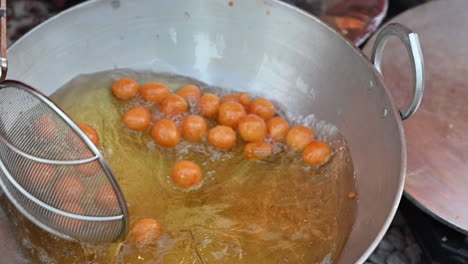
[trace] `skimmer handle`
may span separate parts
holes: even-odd
[[[7,23],[6,19],[7,15],[6,0],[0,0],[0,64],[1,70],[0,77],[0,81],[4,81],[6,78],[8,66],[7,57]]]

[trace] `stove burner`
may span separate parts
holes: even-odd
[[[441,223],[418,208],[410,201],[405,196],[401,202],[399,209],[403,214],[415,238],[422,249],[424,254],[422,263],[458,264],[468,264],[468,236]]]

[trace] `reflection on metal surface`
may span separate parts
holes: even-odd
[[[425,97],[418,112],[410,119],[404,122],[408,147],[408,169],[405,190],[407,194],[418,206],[444,222],[464,233],[468,233],[468,110],[466,106],[468,98],[468,61],[465,56],[468,52],[466,26],[468,22],[468,17],[463,15],[468,11],[468,2],[464,0],[453,0],[449,6],[443,1],[434,1],[404,13],[392,21],[404,24],[419,34],[426,62],[426,80]],[[383,72],[386,82],[399,102],[408,100],[408,92],[405,88],[412,79],[409,62],[399,46],[390,42],[385,53],[386,58]],[[370,42],[366,48],[366,53],[370,54],[372,43]]]
[[[339,32],[351,42],[358,46],[364,42],[378,27],[384,18],[388,8],[388,0],[375,0],[371,1],[367,0],[282,0],[288,3],[295,5],[317,16]]]

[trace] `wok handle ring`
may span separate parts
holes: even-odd
[[[4,81],[6,78],[8,66],[7,55],[7,21],[6,23],[7,11],[6,0],[0,0],[0,67],[1,71],[0,76],[0,81]]]
[[[377,36],[373,49],[371,62],[372,61],[378,71],[382,74],[382,58],[384,49],[388,39],[394,36],[398,37],[404,45],[409,53],[412,67],[412,71],[414,76],[413,81],[413,96],[411,102],[408,106],[399,109],[402,120],[406,120],[416,112],[420,105],[423,97],[424,89],[424,62],[419,40],[418,35],[402,25],[396,23],[392,23],[384,27]]]

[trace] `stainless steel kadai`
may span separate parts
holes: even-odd
[[[198,79],[208,84],[258,94],[265,94],[287,106],[289,111],[302,115],[314,113],[317,118],[335,124],[348,141],[355,170],[358,194],[358,205],[355,223],[338,263],[363,263],[384,235],[393,217],[402,194],[406,168],[406,146],[402,126],[402,116],[385,85],[382,76],[379,72],[383,48],[388,36],[397,36],[405,43],[411,55],[415,77],[413,103],[402,112],[405,118],[410,117],[421,101],[423,86],[423,64],[417,35],[398,25],[388,26],[381,31],[379,40],[376,44],[375,66],[342,37],[319,20],[292,6],[273,0],[235,0],[229,5],[229,1],[185,0],[141,0],[135,1],[96,0],[86,2],[62,13],[38,27],[9,48],[9,76],[26,81],[49,95],[77,75],[118,68],[129,68],[174,73]]]
[[[5,79],[7,68],[5,37],[6,29],[5,16],[0,20],[1,28],[2,70],[0,90],[0,186],[6,195],[16,208],[34,223],[45,230],[65,239],[89,242],[112,242],[126,234],[128,217],[125,201],[113,175],[99,151],[73,121],[43,94],[20,82]],[[115,197],[113,205],[103,207],[94,201],[100,186],[111,185]],[[1,0],[2,10],[5,10],[6,0]]]

